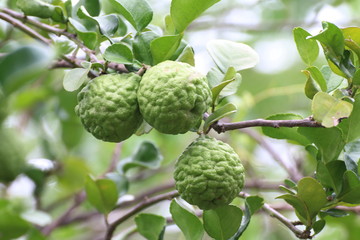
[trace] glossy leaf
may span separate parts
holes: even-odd
[[[151,51],[150,46],[151,41],[159,37],[155,32],[151,31],[147,31],[147,32],[140,33],[135,36],[132,46],[133,47],[134,57],[140,62],[149,65],[153,65],[153,59]]]
[[[88,80],[89,79],[88,77],[89,69],[79,68],[75,68],[66,72],[64,78],[63,82],[63,86],[65,90],[71,92],[76,90],[80,88],[84,82]]]
[[[113,44],[107,48],[106,49],[103,55],[103,56],[107,61],[125,64],[132,64],[133,62],[133,54],[130,48],[126,45],[122,43],[117,43]]]
[[[358,140],[354,141],[353,141],[345,145],[344,152],[344,160],[346,165],[346,169],[355,172],[357,175],[358,173],[358,166],[357,162],[359,161],[360,157],[360,141]]]
[[[322,216],[326,216],[326,215],[334,217],[344,217],[349,215],[349,213],[345,211],[339,209],[333,208],[331,209],[329,209],[325,211],[322,211],[321,214]]]
[[[48,1],[36,0],[18,0],[16,1],[17,7],[18,7],[23,11],[25,15],[34,16],[42,18],[50,18],[57,22],[64,22],[65,18],[64,19],[64,14],[61,7],[50,4]]]
[[[341,29],[343,33],[343,35],[345,39],[345,45],[353,51],[355,52],[359,59],[360,57],[360,28],[358,27],[349,27]]]
[[[178,33],[182,33],[188,26],[188,25],[198,17],[207,9],[216,3],[220,1],[221,0],[199,0],[195,1],[191,0],[172,0],[171,2],[170,13],[173,23]]]
[[[148,240],[159,240],[159,236],[161,235],[165,228],[166,224],[166,219],[163,217],[158,215],[143,213],[142,213],[135,217],[135,222],[137,226],[137,231]]]
[[[172,200],[170,207],[170,212],[175,223],[181,230],[184,235],[186,240],[201,240],[204,234],[204,231],[203,226],[201,222],[198,217],[181,207],[176,201],[177,200]]]
[[[342,82],[343,82],[344,78],[334,73],[329,66],[325,65],[320,69],[320,70],[326,82],[327,88],[327,92],[330,92],[334,90],[339,87]]]
[[[300,56],[304,62],[308,65],[312,65],[315,60],[317,59],[319,52],[319,48],[317,42],[311,39],[306,38],[312,35],[305,30],[299,27],[296,28],[294,28],[293,33],[298,52],[299,52]]]
[[[240,74],[236,72],[235,68],[233,67],[229,67],[225,73],[223,73],[217,68],[213,68],[208,72],[207,77],[210,88],[211,86],[213,97],[213,103],[216,103],[217,97],[220,100],[225,97],[236,93],[241,82],[242,78]]]
[[[79,37],[89,49],[94,49],[98,46],[99,42],[98,36],[96,32],[91,30],[88,30],[82,23],[77,20],[73,18],[70,18],[68,19],[70,23],[76,31]]]
[[[307,81],[305,87],[305,93],[308,98],[313,99],[314,95],[318,92],[321,91],[326,92],[327,90],[327,88],[326,81],[321,72],[317,67],[311,66],[313,67],[308,67],[307,69],[302,71],[307,77]]]
[[[151,21],[153,16],[153,12],[150,6],[146,0],[109,0],[109,1],[114,9],[115,10],[126,18],[138,32],[141,32]]]
[[[326,55],[335,63],[340,63],[341,57],[343,54],[345,46],[344,41],[344,37],[342,31],[335,25],[331,23],[327,22],[323,22],[323,31],[316,35],[309,38],[317,40],[326,46],[325,51],[325,55]]]
[[[153,58],[153,62],[155,65],[163,61],[170,59],[172,56],[176,51],[180,45],[181,39],[182,39],[182,35],[180,33],[179,35],[163,36],[155,39],[150,43],[150,47]]]
[[[209,127],[215,122],[231,114],[236,112],[236,108],[237,109],[235,105],[231,103],[228,103],[223,106],[219,108],[208,117],[205,121],[203,129],[205,133]]]
[[[163,158],[157,147],[151,142],[147,141],[143,141],[132,156],[128,158],[121,161],[118,167],[119,171],[124,173],[128,171],[130,168],[139,167],[144,167],[152,169],[155,169],[159,167]]]
[[[316,177],[324,187],[330,188],[333,189],[336,194],[340,193],[342,189],[342,177],[346,169],[345,163],[342,161],[336,160],[325,164],[321,161],[318,161],[316,172]]]
[[[306,225],[310,225],[311,220],[307,208],[306,204],[301,200],[298,196],[290,194],[286,194],[284,195],[278,196],[277,199],[283,199],[294,208],[297,215],[302,223]]]
[[[341,122],[339,126],[343,128],[342,129],[344,133],[344,137],[346,142],[351,142],[359,138],[360,136],[360,123],[359,125],[360,119],[360,95],[356,95],[354,100],[355,100],[352,111],[348,119],[346,119],[342,122]]]
[[[129,180],[125,177],[127,176],[122,175],[117,172],[111,172],[106,174],[106,178],[111,179],[116,185],[119,196],[123,196],[124,195],[128,192],[129,186]]]
[[[317,234],[321,232],[325,226],[326,223],[325,220],[321,220],[323,219],[316,221],[313,225],[313,227],[312,225],[315,234]]]
[[[316,216],[325,205],[327,203],[327,199],[326,194],[323,188],[320,183],[313,178],[309,177],[303,177],[298,183],[298,188],[297,195],[305,204],[311,220],[316,217]]]
[[[262,127],[262,130],[265,135],[276,139],[286,139],[292,141],[294,141],[300,144],[305,146],[311,143],[310,142],[306,137],[305,137],[297,132],[297,128],[280,128],[266,127]],[[288,113],[286,114],[278,114],[270,116],[265,119],[269,120],[300,120],[304,118],[300,116],[295,114]]]
[[[194,51],[192,47],[188,45],[189,46],[186,46],[182,52],[176,60],[176,61],[181,62],[187,63],[192,66],[196,66],[195,65]]]
[[[344,202],[354,204],[359,204],[360,202],[360,181],[357,175],[352,171],[346,171],[344,174],[344,178],[343,189],[341,193],[339,194],[338,199]]]
[[[226,240],[233,236],[237,231],[241,223],[242,215],[243,215],[241,209],[235,206],[231,205],[226,205],[213,209],[209,210],[205,210],[203,213],[204,228],[208,235],[217,240]]]
[[[339,124],[339,119],[348,117],[351,113],[353,106],[351,103],[341,100],[337,99],[329,94],[323,92],[319,92],[314,96],[312,104],[312,111],[314,119],[319,122],[324,126],[329,128],[335,126]]]
[[[234,67],[237,72],[241,70],[251,68],[255,66],[259,61],[259,57],[255,50],[246,44],[234,42],[227,40],[222,40],[218,39],[218,40],[209,41],[207,45],[207,49],[210,55],[220,70],[225,74],[229,67]]]
[[[16,90],[20,88],[25,84],[38,77],[46,71],[47,71],[47,67],[51,64],[54,57],[53,51],[47,47],[35,44],[29,46],[23,46],[5,55],[0,58],[0,84],[2,87],[5,94],[9,94]]]
[[[308,138],[311,142],[315,144],[319,151],[321,158],[321,160],[325,163],[336,160],[343,149],[345,142],[342,135],[342,131],[337,127],[329,128],[313,128],[299,127],[298,132]]]
[[[164,20],[165,22],[165,33],[169,35],[174,35],[176,34],[176,30],[172,19],[170,15],[166,15]]]
[[[115,183],[112,180],[108,179],[102,179],[94,180],[90,177],[88,177],[85,184],[85,190],[87,197],[88,201],[100,212],[104,214],[108,214],[115,206],[117,202],[118,196],[117,188]]]

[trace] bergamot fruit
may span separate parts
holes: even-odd
[[[145,121],[160,132],[170,134],[174,134],[185,133],[190,130],[196,128],[200,125],[203,113],[206,111],[211,103],[211,92],[207,82],[206,76],[198,72],[190,65],[185,63],[170,61],[165,61],[146,71],[142,78],[138,92],[138,100],[140,109]]]
[[[174,177],[176,184],[176,188],[179,192],[182,198],[191,204],[196,205],[201,209],[206,210],[229,204],[239,193],[242,189],[244,184],[244,169],[237,154],[229,145],[223,142],[207,136],[201,136],[187,147],[177,161],[175,166]]]
[[[0,182],[8,183],[14,180],[18,175],[24,171],[25,165],[25,156],[21,145],[15,135],[8,129],[0,128]]]
[[[138,88],[141,77],[133,73],[127,74],[112,74],[102,75],[91,80],[78,94],[78,104],[75,108],[75,112],[80,118],[82,123],[87,131],[100,140],[111,142],[120,142],[130,137],[138,128],[141,124],[143,120],[139,110],[136,93]]]

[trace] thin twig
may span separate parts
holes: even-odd
[[[232,130],[253,127],[271,127],[275,128],[286,127],[323,127],[321,124],[309,118],[305,119],[299,120],[270,120],[260,119],[241,121],[242,122],[227,123],[219,122],[212,125],[212,127],[216,132],[221,133]]]
[[[110,224],[108,228],[106,233],[105,240],[111,240],[112,237],[114,232],[118,225],[119,225],[128,219],[135,214],[150,206],[151,206],[161,201],[166,200],[170,200],[175,197],[179,195],[179,194],[176,190],[164,194],[158,195],[154,197],[147,199],[145,199],[131,209],[121,217]]]
[[[4,13],[0,12],[0,19],[2,19],[7,22],[11,24],[15,27],[21,30],[25,33],[34,38],[48,45],[52,42],[51,40],[44,37],[37,32],[35,31],[31,28],[27,26],[20,21]]]

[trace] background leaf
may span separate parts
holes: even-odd
[[[107,61],[125,64],[132,64],[133,62],[133,54],[130,48],[129,47],[122,43],[115,43],[117,44],[113,44],[107,48],[106,49],[103,55],[103,56]]]
[[[237,72],[241,70],[251,68],[255,66],[259,61],[259,57],[257,53],[248,45],[227,40],[223,40],[217,39],[219,40],[213,40],[209,41],[207,45],[207,49],[210,55],[220,70],[225,73],[229,67],[234,67]]]
[[[172,0],[171,2],[170,13],[172,20],[173,23],[178,33],[182,33],[188,26],[188,25],[198,17],[207,9],[216,3],[220,1],[221,0],[199,0],[195,1],[191,0]]]
[[[210,126],[210,125],[219,120],[231,114],[236,112],[236,108],[237,109],[235,105],[231,103],[228,103],[223,106],[219,108],[208,117],[205,121],[203,129],[204,129],[205,133]]]
[[[63,86],[65,90],[71,92],[76,90],[80,88],[83,83],[89,79],[88,77],[89,69],[79,68],[74,68],[65,73],[64,79],[63,82]]]

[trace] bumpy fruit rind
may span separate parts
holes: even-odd
[[[189,145],[179,158],[175,166],[174,177],[176,184],[176,188],[179,192],[182,198],[191,204],[196,205],[201,209],[206,210],[229,204],[239,193],[242,189],[244,185],[244,169],[238,156],[232,148],[227,144],[210,137],[206,137],[202,136]]]
[[[111,142],[120,142],[130,137],[138,128],[141,124],[143,120],[138,107],[137,96],[137,91],[141,77],[133,73],[127,74],[112,74],[102,75],[90,81],[78,94],[78,104],[75,108],[75,112],[80,118],[82,123],[87,131],[100,140]]]
[[[185,133],[190,130],[197,127],[201,121],[203,113],[207,110],[211,103],[211,92],[207,82],[206,76],[198,72],[190,65],[185,63],[170,61],[165,61],[146,71],[142,78],[138,92],[138,98],[140,110],[143,116],[145,121],[160,132],[170,134],[176,134]]]
[[[14,134],[9,129],[5,129],[0,127],[0,182],[8,183],[14,180],[18,175],[24,171],[25,165],[25,157],[22,146]]]

